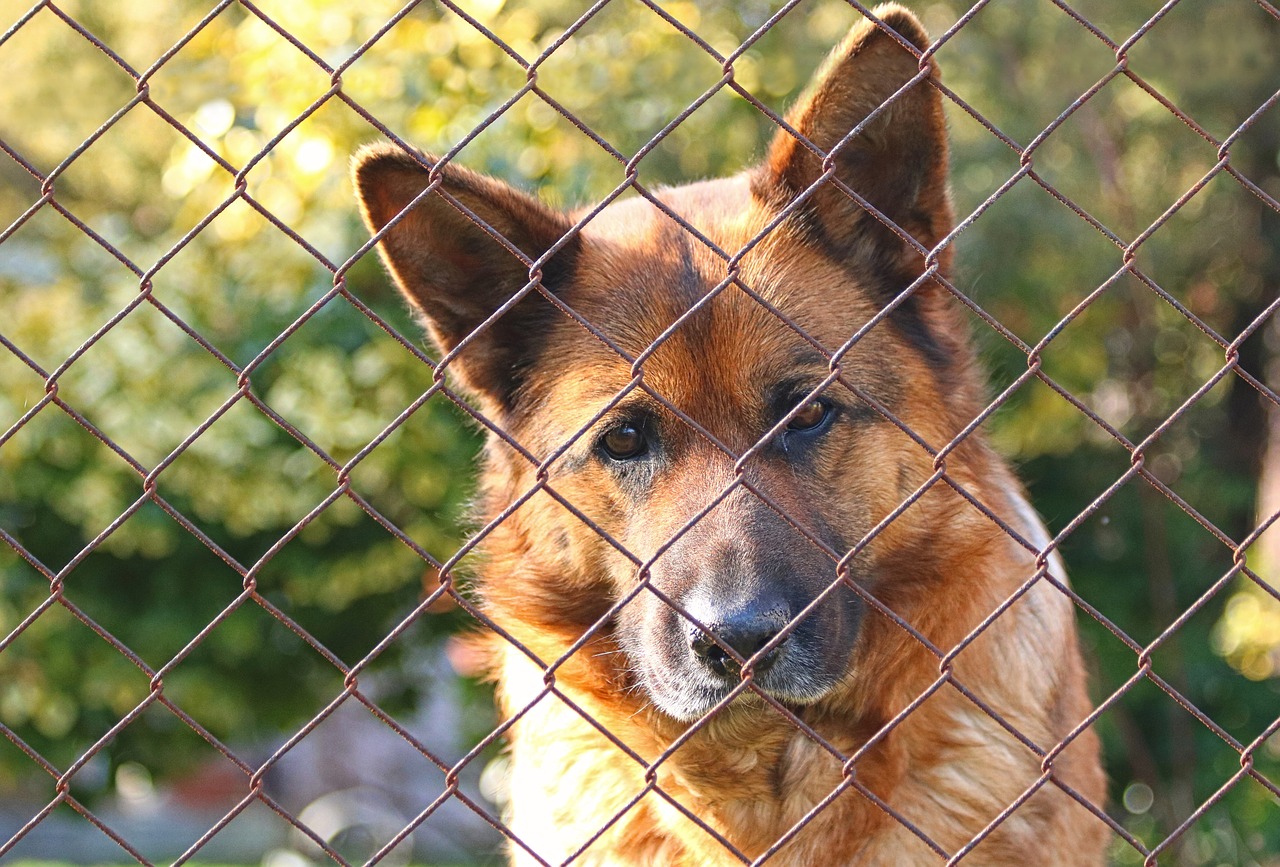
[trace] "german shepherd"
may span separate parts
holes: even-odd
[[[959,302],[948,288],[953,220],[947,185],[948,146],[935,60],[920,61],[929,38],[909,11],[883,4],[834,50],[771,143],[764,163],[738,175],[616,201],[597,212],[561,213],[499,181],[385,143],[362,150],[353,171],[364,215],[396,284],[424,321],[447,369],[491,426],[480,479],[483,563],[474,582],[483,612],[496,629],[487,640],[511,749],[510,849],[515,864],[714,865],[766,860],[773,865],[1101,864],[1107,840],[1104,781],[1065,576],[1047,534],[1010,470],[973,429],[985,402]]]

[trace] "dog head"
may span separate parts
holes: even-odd
[[[932,443],[946,443],[966,416],[948,409],[972,403],[967,349],[931,276],[948,268],[947,250],[933,252],[952,227],[946,183],[947,141],[932,61],[920,62],[928,38],[912,15],[891,4],[874,10],[887,29],[863,21],[832,54],[775,136],[764,163],[737,176],[621,200],[590,216],[560,213],[496,180],[384,144],[357,156],[354,177],[367,221],[398,287],[422,316],[452,375],[475,396],[484,415],[534,457],[532,461],[491,438],[485,484],[492,514],[522,503],[495,531],[482,592],[527,624],[580,630],[605,617],[628,670],[660,710],[682,721],[696,718],[730,696],[746,675],[764,695],[795,706],[817,703],[847,677],[859,638],[863,604],[855,587],[883,584],[898,552],[916,547],[930,525],[923,500],[871,535],[933,472],[930,456],[892,418]]]

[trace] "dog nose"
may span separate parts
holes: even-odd
[[[732,615],[702,618],[694,611],[689,611],[706,626],[707,632],[689,623],[689,645],[695,655],[717,675],[736,674],[740,669],[739,663],[724,649],[730,648],[745,660],[749,659],[777,637],[787,625],[790,619],[787,612],[779,609],[755,610],[749,608]],[[775,662],[785,638],[754,664],[753,670],[759,674]]]

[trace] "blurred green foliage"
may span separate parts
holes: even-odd
[[[336,470],[241,396],[236,374],[174,323],[170,311],[247,374],[254,395],[340,464],[354,457],[431,384],[430,370],[339,295],[264,356],[263,350],[333,287],[334,273],[365,241],[344,165],[348,154],[379,131],[333,96],[276,142],[276,137],[331,89],[330,74],[246,8],[232,3],[147,77],[150,98],[244,175],[245,191],[312,246],[307,251],[236,195],[236,179],[143,104],[64,165],[89,135],[137,94],[136,82],[47,8],[0,44],[0,140],[44,174],[58,168],[55,201],[148,274],[152,303],[140,303],[59,374],[57,395],[149,471],[164,461],[155,491],[257,578],[258,591],[349,665],[365,656],[434,587],[435,575],[413,551],[343,496],[264,561],[291,528],[334,494]],[[1035,346],[1096,289],[1097,298],[1041,348],[1044,372],[1134,442],[1144,440],[1223,366],[1225,351],[1134,274],[1120,274],[1126,253],[1026,176],[987,208],[985,200],[1019,170],[1018,156],[960,107],[949,108],[958,215],[986,209],[959,237],[958,286],[1020,339]],[[65,598],[155,669],[165,665],[243,592],[243,578],[156,504],[147,502],[116,523],[144,494],[141,475],[58,408],[47,404],[0,444],[0,527],[55,573],[107,529],[111,532],[65,575]],[[471,136],[526,80],[525,70],[460,15],[424,3],[384,34],[342,73],[342,92],[403,138],[439,153],[470,137],[457,159],[568,204],[599,200],[625,179],[622,163],[532,93]],[[1129,244],[1219,163],[1218,149],[1129,79],[1118,76],[1036,146],[1034,171]],[[138,297],[139,277],[48,203],[27,217],[41,186],[13,160],[0,157],[0,225],[22,222],[0,245],[0,333],[48,375]],[[642,3],[614,0],[538,65],[538,86],[627,158],[723,76],[719,63]],[[1232,569],[1232,550],[1141,479],[1125,484],[1063,540],[1078,593],[1140,644],[1150,643]],[[1115,65],[1115,53],[1052,2],[997,0],[983,8],[937,52],[949,88],[1024,147]],[[287,735],[341,691],[341,674],[299,637],[252,603],[237,608],[165,676],[165,694],[218,737],[238,743]],[[1275,299],[1280,276],[1280,218],[1260,199],[1220,171],[1133,252],[1142,274],[1229,341]],[[51,606],[0,653],[0,722],[63,769],[148,695],[147,676],[66,609]],[[1221,142],[1272,95],[1280,78],[1280,24],[1260,3],[1182,0],[1127,51],[1127,67]],[[1152,668],[1240,743],[1253,743],[1280,715],[1280,613],[1273,597],[1230,580],[1152,654]],[[1116,819],[1153,846],[1239,770],[1239,754],[1164,693],[1144,682],[1102,715]],[[351,486],[417,544],[444,560],[460,545],[477,436],[446,399],[432,398],[355,467]],[[1258,392],[1229,374],[1151,442],[1145,466],[1235,541],[1251,532],[1267,426]],[[985,426],[1000,448],[1017,461],[1054,533],[1062,530],[1130,467],[1128,452],[1055,391],[1032,379]],[[752,105],[723,88],[645,155],[638,176],[649,187],[734,171],[759,158],[772,126]],[[814,0],[785,15],[734,62],[735,80],[780,110],[858,15],[844,2]],[[1172,848],[1174,864],[1280,864],[1280,810],[1269,791],[1245,777]],[[85,1],[59,5],[137,70],[147,69],[209,12],[209,3],[102,4]],[[398,3],[262,0],[256,6],[331,66],[342,64],[396,12]],[[474,0],[463,7],[526,60],[540,56],[587,7],[550,0]],[[141,762],[163,777],[209,756],[168,714],[145,713],[102,750],[106,763]],[[732,53],[777,11],[764,0],[662,3],[662,8],[723,54]],[[428,613],[373,662],[386,708],[409,709],[425,687],[396,667],[408,644],[445,640],[463,618]],[[1280,196],[1280,110],[1273,107],[1232,141],[1231,164],[1273,197]],[[0,635],[8,634],[49,598],[49,582],[7,545],[0,545]],[[1138,654],[1082,613],[1100,702],[1135,674]],[[0,348],[0,430],[9,429],[45,397],[44,376]],[[418,333],[368,254],[348,271],[350,290],[413,340]],[[1160,5],[1082,0],[1073,7],[1117,42],[1124,42]],[[1027,369],[1026,354],[974,317],[996,394]],[[7,740],[0,738],[0,792],[52,791],[52,780]],[[1271,322],[1240,344],[1241,364],[1261,378],[1280,341]],[[935,1],[916,5],[933,34],[943,34],[968,7]],[[1280,782],[1280,746],[1275,735],[1252,752],[1256,769]],[[110,774],[80,774],[73,784],[87,798],[109,786]],[[26,3],[2,3],[0,29],[24,15]],[[1142,863],[1131,848],[1117,843],[1116,863]],[[167,461],[208,419],[213,424]]]

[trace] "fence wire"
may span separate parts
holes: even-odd
[[[117,844],[119,856],[150,865],[148,853],[76,795],[77,780],[118,735],[152,710],[160,707],[235,766],[237,799],[174,863],[190,861],[250,807],[264,805],[337,864],[349,863],[333,841],[272,795],[265,781],[305,740],[346,705],[359,704],[444,776],[440,795],[376,848],[366,863],[398,858],[420,826],[448,804],[462,805],[518,849],[547,862],[505,824],[502,813],[460,782],[524,713],[495,727],[456,762],[437,753],[362,687],[362,677],[426,615],[446,602],[463,610],[475,624],[508,637],[455,583],[453,571],[521,504],[547,493],[631,560],[643,579],[657,557],[638,559],[549,483],[549,468],[609,410],[634,391],[643,391],[742,467],[769,438],[738,454],[643,380],[644,361],[700,309],[690,309],[632,363],[633,381],[574,435],[547,455],[532,451],[452,389],[443,374],[454,354],[438,360],[350,289],[350,270],[372,255],[378,236],[338,259],[326,253],[251,189],[251,176],[291,133],[328,106],[343,104],[383,136],[412,154],[414,143],[347,92],[343,78],[402,22],[420,14],[456,16],[520,67],[524,81],[441,156],[440,163],[465,162],[468,147],[522,100],[537,98],[618,164],[617,185],[585,213],[562,242],[536,261],[522,256],[530,274],[523,294],[539,291],[542,263],[624,193],[644,197],[724,263],[724,278],[706,301],[734,286],[815,347],[811,336],[741,279],[737,263],[769,234],[767,229],[740,250],[723,250],[671,209],[641,177],[640,164],[711,98],[728,93],[749,103],[774,125],[786,126],[782,116],[741,82],[736,64],[785,16],[805,14],[802,0],[779,6],[731,53],[722,53],[666,6],[652,0],[599,0],[534,57],[520,53],[462,3],[408,3],[337,64],[329,61],[251,0],[221,0],[146,67],[135,65],[62,3],[37,2],[0,35],[0,52],[35,22],[74,34],[72,51],[95,50],[132,81],[135,93],[48,171],[24,154],[17,138],[0,137],[0,150],[39,184],[39,196],[0,233],[2,245],[39,216],[54,212],[136,278],[136,294],[57,365],[38,362],[0,322],[0,347],[43,383],[43,394],[0,435],[1,450],[37,418],[60,412],[106,447],[133,476],[132,503],[59,568],[48,564],[25,545],[18,529],[0,525],[0,540],[49,582],[47,596],[0,639],[0,657],[57,608],[87,627],[148,681],[146,696],[68,764],[51,762],[0,715],[0,733],[53,782],[53,796],[0,843],[0,859],[14,852],[61,808],[72,809]],[[580,706],[577,711],[637,765],[647,783],[631,803],[656,795],[721,842],[729,859],[765,863],[836,797],[850,790],[871,801],[931,847],[942,864],[959,862],[1043,787],[1057,787],[1075,799],[1148,865],[1157,863],[1236,786],[1251,781],[1280,799],[1280,787],[1255,761],[1280,728],[1280,713],[1249,742],[1239,740],[1154,668],[1153,658],[1186,623],[1243,578],[1276,602],[1280,593],[1250,566],[1245,554],[1280,516],[1268,514],[1244,537],[1229,535],[1155,472],[1150,458],[1162,435],[1179,423],[1220,383],[1241,380],[1273,410],[1280,409],[1278,393],[1241,363],[1241,347],[1270,323],[1280,297],[1270,298],[1239,331],[1218,331],[1139,264],[1139,250],[1212,183],[1227,181],[1279,214],[1275,188],[1265,188],[1232,162],[1232,148],[1280,99],[1277,91],[1224,137],[1215,136],[1129,63],[1132,50],[1180,4],[1170,0],[1130,34],[1110,35],[1066,2],[1052,2],[1113,58],[1111,68],[1026,141],[1007,133],[963,96],[929,74],[929,64],[991,3],[982,0],[954,21],[919,57],[919,80],[938,90],[949,107],[976,122],[1016,160],[1016,169],[932,251],[891,225],[925,259],[927,271],[829,358],[831,374],[819,389],[840,381],[932,456],[933,474],[850,551],[827,550],[839,579],[827,592],[845,586],[937,657],[938,680],[852,755],[842,751],[746,678],[716,708],[751,690],[846,769],[841,786],[762,855],[751,859],[659,784],[657,771],[708,721],[706,716],[654,760],[645,760]],[[1038,572],[954,648],[937,648],[912,625],[850,578],[849,564],[894,520],[934,487],[950,488],[1007,533],[1018,535],[949,472],[947,457],[1033,380],[1051,389],[1128,455],[1128,467],[1041,550],[1018,537],[1037,554]],[[1135,668],[1063,742],[1048,750],[1037,744],[953,676],[952,661],[1039,580],[1050,582],[1133,653]],[[1042,775],[963,849],[947,851],[857,777],[857,763],[936,691],[955,687],[1042,762]],[[1025,367],[956,438],[940,447],[925,440],[841,373],[840,361],[853,346],[927,280],[935,280],[1025,360]],[[423,406],[443,397],[538,469],[536,484],[447,558],[437,557],[361,492],[354,478],[360,466]],[[1133,637],[1090,601],[1048,573],[1049,556],[1135,479],[1148,485],[1217,539],[1232,565],[1150,641]],[[1019,185],[1031,183],[1053,197],[1122,255],[1122,265],[1033,343],[1021,337],[940,272],[939,253]],[[1102,804],[1092,803],[1052,775],[1054,758],[1143,683],[1161,690],[1238,756],[1238,767],[1211,796],[1193,805],[1167,834],[1142,840]],[[1048,373],[1042,360],[1052,344],[1112,286],[1133,278],[1221,349],[1220,365],[1169,415],[1143,438],[1133,438]],[[1127,80],[1213,149],[1217,161],[1141,231],[1125,238],[1060,188],[1036,163],[1052,135],[1117,80]],[[259,580],[273,559],[338,501],[347,500],[413,552],[438,580],[375,646],[352,664],[316,637]],[[431,383],[378,434],[349,456],[334,454],[255,390],[254,378],[290,338],[327,311],[346,304],[422,364]],[[156,277],[232,206],[250,208],[332,277],[332,285],[243,365],[194,327],[156,289]],[[263,759],[228,745],[166,692],[166,679],[239,611],[255,608],[302,640],[340,676],[342,687],[323,708]],[[239,559],[162,493],[160,480],[219,420],[245,408],[258,413],[328,466],[332,491],[254,561]],[[75,583],[92,557],[122,525],[149,506],[158,507],[240,578],[242,590],[161,666],[152,665],[75,601]],[[153,94],[153,82],[172,60],[232,7],[256,19],[295,48],[328,79],[329,87],[245,161],[233,162]],[[708,57],[723,74],[634,152],[624,151],[553,95],[546,67],[612,4],[641,3]],[[143,307],[162,315],[235,378],[236,388],[160,460],[137,457],[62,392],[63,379],[105,338]],[[66,205],[62,194],[67,175],[90,148],[138,113],[149,113],[207,157],[232,185],[225,198],[151,264],[132,255]],[[641,581],[559,659],[547,661],[543,695],[577,707],[556,685],[556,672],[638,594],[658,589]],[[665,552],[729,495],[744,489],[785,517],[785,509],[741,472],[663,546]],[[556,296],[543,295],[605,345],[613,345],[605,333]],[[826,179],[888,224],[857,192],[832,177]],[[1256,7],[1279,22],[1277,7],[1259,0]],[[821,539],[792,523],[815,547],[826,549]],[[851,9],[872,18],[870,9],[850,0]],[[501,233],[469,215],[495,238]],[[663,600],[692,620],[674,599]],[[606,824],[577,854],[609,829]]]

